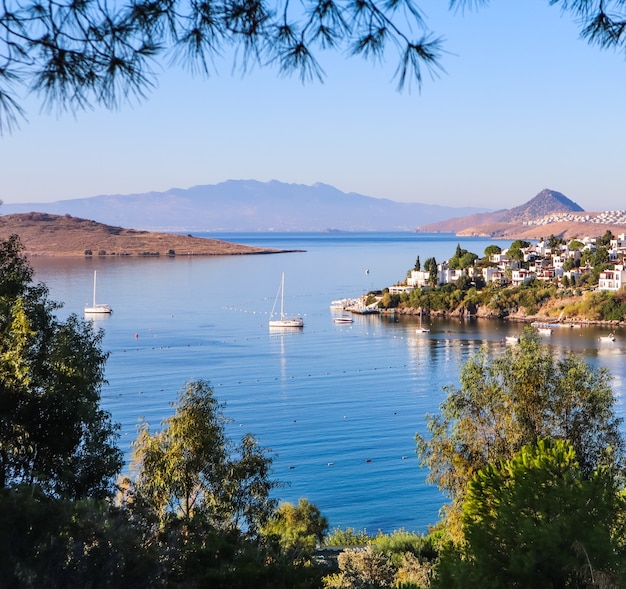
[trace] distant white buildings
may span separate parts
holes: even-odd
[[[584,266],[580,267],[580,261],[585,251],[593,252],[596,248],[596,239],[587,237],[551,248],[543,240],[522,250],[524,263],[509,258],[507,249],[489,256],[490,265],[480,269],[475,266],[465,269],[450,269],[447,260],[437,265],[436,285],[455,283],[464,273],[474,280],[479,270],[486,283],[509,284],[516,287],[534,280],[551,281],[566,279],[577,283],[583,275],[591,273],[592,268]],[[598,290],[619,291],[626,283],[626,234],[621,234],[610,242],[607,248],[609,255],[609,263],[614,264],[614,269],[607,269],[600,274]],[[417,288],[426,289],[430,287],[430,272],[422,270],[411,270],[404,284],[389,287],[390,293],[395,294],[412,291]]]

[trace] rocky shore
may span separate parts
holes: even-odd
[[[604,326],[618,328],[626,327],[626,321],[607,320],[594,320],[582,317],[570,317],[559,319],[545,312],[532,315],[528,315],[521,310],[511,314],[503,315],[483,305],[477,306],[476,313],[468,314],[464,308],[460,308],[450,312],[446,311],[432,311],[423,310],[422,316],[467,319],[494,319],[504,321],[523,323],[559,323],[568,326],[581,326],[589,325]],[[421,312],[419,308],[396,308],[394,309],[381,309],[381,314],[390,315],[419,316]]]

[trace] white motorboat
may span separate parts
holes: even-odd
[[[284,312],[284,272],[282,275],[280,286],[270,315],[269,326],[271,328],[302,328],[304,324],[302,317],[296,317],[288,318]],[[275,308],[280,297],[280,319],[274,319]]]
[[[353,319],[352,317],[347,315],[343,315],[343,316],[333,318],[333,322],[336,324],[344,324],[353,323]]]
[[[112,314],[112,309],[110,305],[101,303],[96,303],[96,271],[94,271],[93,296],[93,302],[92,306],[86,306],[83,311],[87,314]]]
[[[605,336],[600,336],[599,339],[602,342],[615,342],[616,339],[614,334],[612,333],[609,334]]]

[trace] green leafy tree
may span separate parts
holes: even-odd
[[[494,254],[500,254],[502,250],[500,247],[494,244],[491,244],[485,248],[484,253],[485,256],[488,257]]]
[[[344,529],[338,527],[334,529],[325,537],[324,542],[325,546],[364,546],[370,543],[372,537],[368,535],[366,530],[355,530],[349,527]]]
[[[621,421],[614,412],[615,399],[610,386],[610,376],[605,369],[594,370],[573,354],[555,359],[549,349],[540,343],[539,338],[529,327],[523,332],[518,345],[507,348],[503,354],[491,358],[485,349],[462,366],[459,389],[450,388],[439,415],[427,415],[427,425],[430,436],[416,434],[417,450],[422,464],[430,469],[428,480],[435,484],[451,498],[452,502],[448,509],[450,526],[454,536],[459,537],[459,516],[469,482],[479,470],[502,460],[510,460],[523,446],[541,438],[565,439],[572,443],[582,474],[589,476],[600,467],[606,466],[615,474],[623,471],[624,443],[620,428]]]
[[[430,257],[425,260],[424,266],[424,270],[429,272],[429,282],[432,286],[436,286],[438,281],[438,271],[436,259],[434,257]]]
[[[414,270],[416,271],[420,271],[421,269],[421,265],[420,256],[418,255],[414,266]]]
[[[277,538],[281,551],[296,560],[309,560],[313,557],[315,549],[323,540],[325,534],[328,529],[328,522],[316,506],[308,502],[305,498],[301,498],[296,506],[288,502],[281,504],[262,530],[264,536]]]
[[[474,262],[478,259],[478,255],[461,248],[458,243],[455,253],[452,257],[448,262],[450,268],[457,269],[461,269],[468,268],[474,265]]]
[[[565,240],[561,237],[557,237],[552,234],[551,234],[547,241],[547,244],[549,248],[553,251],[558,250],[559,246],[565,244]]]
[[[536,443],[525,446],[510,460],[488,465],[476,473],[469,485],[463,508],[464,543],[459,554],[450,553],[443,555],[438,568],[439,578],[436,586],[448,588],[474,586],[496,589],[514,587],[570,587],[574,588],[623,586],[624,552],[620,537],[623,533],[624,498],[618,491],[615,479],[610,470],[602,467],[589,475],[585,474],[576,460],[576,453],[570,443],[564,440],[539,439]]]
[[[571,270],[576,267],[576,263],[572,258],[568,258],[564,261],[563,266],[563,270],[567,272]]]
[[[217,401],[209,384],[204,381],[194,381],[187,384],[181,391],[174,415],[164,420],[162,430],[152,433],[148,424],[144,423],[134,444],[134,459],[130,469],[136,472],[134,480],[126,479],[126,500],[131,509],[152,515],[163,529],[173,522],[185,529],[201,521],[211,528],[256,537],[261,526],[265,525],[275,509],[276,501],[270,497],[270,492],[279,485],[270,479],[271,459],[251,434],[245,434],[237,445],[226,436],[225,427],[228,421],[223,414],[223,405]]]
[[[59,321],[53,313],[60,305],[49,300],[46,286],[31,284],[32,270],[23,255],[19,238],[14,235],[0,245],[0,489],[34,485],[50,496],[74,499],[107,497],[113,493],[115,479],[123,464],[121,452],[117,446],[118,427],[111,422],[110,415],[100,408],[100,390],[104,382],[104,366],[107,356],[101,349],[102,332],[95,332],[91,325],[73,315],[65,321]]]
[[[466,274],[462,274],[457,280],[455,284],[458,289],[466,291],[467,290],[472,286],[472,281],[470,277]]]
[[[516,240],[509,246],[507,254],[510,259],[518,261],[523,263],[524,257],[524,250],[530,246],[529,242],[521,240]]]
[[[598,239],[598,244],[605,247],[609,245],[611,241],[615,239],[615,237],[613,233],[608,229],[607,229],[603,235],[603,236]]]

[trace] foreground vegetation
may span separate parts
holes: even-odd
[[[459,388],[451,388],[437,415],[427,416],[428,434],[416,436],[416,450],[432,481],[449,497],[441,518],[425,536],[405,531],[373,535],[349,529],[332,531],[316,506],[303,499],[296,505],[275,500],[280,484],[271,477],[272,458],[249,432],[237,440],[229,438],[224,410],[206,381],[192,381],[183,386],[171,415],[156,432],[144,423],[138,434],[131,471],[121,478],[122,459],[116,426],[99,404],[106,356],[101,349],[101,334],[74,315],[62,323],[53,314],[58,305],[49,300],[44,285],[32,285],[32,270],[22,256],[18,238],[0,243],[0,576],[3,587],[99,587],[350,588],[575,587],[626,587],[626,544],[625,445],[608,372],[591,368],[575,356],[554,357],[529,328],[517,344],[491,357],[485,350],[468,361],[462,369]]]

